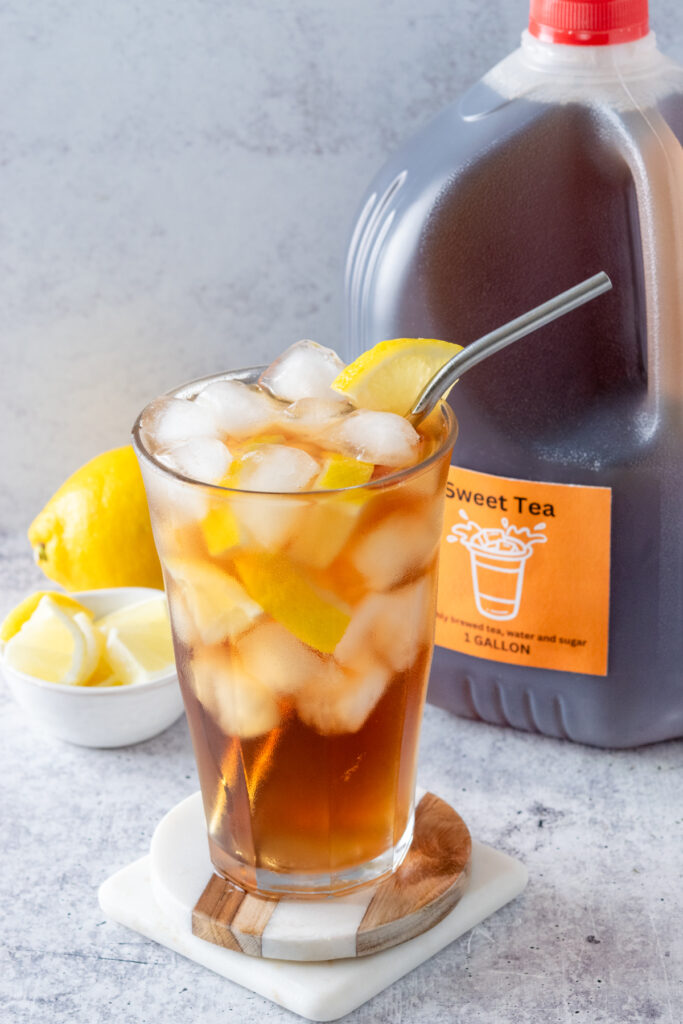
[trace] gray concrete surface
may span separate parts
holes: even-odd
[[[680,1024],[683,1001],[683,919],[681,912],[683,861],[682,741],[625,752],[600,751],[457,719],[427,706],[421,748],[421,783],[445,797],[461,812],[476,837],[525,861],[531,875],[527,891],[517,900],[347,1018],[350,1024],[574,1024]],[[297,1017],[104,919],[97,904],[96,887],[113,871],[147,852],[153,827],[169,808],[198,787],[185,719],[148,743],[118,750],[90,750],[69,746],[35,732],[1,683],[0,692],[0,1021],[21,1024],[193,1024],[293,1022]],[[0,536],[0,616],[43,579],[32,563],[22,534]]]

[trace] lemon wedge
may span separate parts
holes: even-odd
[[[99,660],[93,672],[88,678],[84,685],[91,687],[100,687],[119,686],[124,684],[115,672],[109,660],[105,646],[103,642]]]
[[[320,652],[332,653],[351,620],[348,612],[331,598],[317,590],[309,581],[307,574],[282,553],[273,554],[262,551],[245,551],[234,558],[237,570],[247,592],[270,616],[286,628],[296,637]]]
[[[102,644],[101,638],[93,628],[91,614],[84,611],[67,610],[49,595],[42,595],[39,599],[33,611],[4,646],[4,658],[6,663],[17,671],[46,681],[71,685],[83,685],[93,672],[98,662]]]
[[[0,641],[6,642],[19,631],[22,626],[30,619],[42,598],[48,597],[61,608],[71,613],[80,612],[93,619],[93,613],[78,601],[68,595],[52,591],[38,591],[28,596],[10,611],[0,625]]]
[[[216,556],[221,554],[240,543],[241,531],[239,520],[230,506],[227,502],[225,504],[212,506],[200,525],[208,551],[211,556]]]
[[[241,538],[242,531],[239,520],[228,497],[224,496],[215,500],[201,523],[201,528],[209,554],[213,557],[221,554],[238,544]],[[234,460],[225,475],[219,482],[220,486],[228,488],[238,488],[243,465],[243,458],[239,457]]]
[[[287,545],[287,552],[294,562],[318,569],[326,569],[339,555],[348,541],[366,502],[371,498],[372,492],[365,489],[359,490],[351,489],[345,493],[319,497],[307,505],[298,528],[293,534]],[[356,488],[371,480],[375,464],[361,461],[349,456],[334,453],[327,456],[322,470],[314,485],[318,490],[333,490],[347,488]]]
[[[442,366],[461,350],[462,346],[441,340],[429,339],[400,338],[381,342],[365,352],[343,370],[332,383],[332,388],[348,398],[361,408],[390,412],[403,416],[408,416],[428,382]]]
[[[262,607],[251,598],[239,581],[232,575],[213,563],[204,560],[185,558],[171,558],[166,560],[166,568],[179,589],[183,604],[203,643],[212,644],[233,638],[248,628],[255,619],[262,614]],[[191,642],[191,637],[183,635],[186,642]]]
[[[165,595],[160,595],[121,608],[97,620],[94,627],[104,635],[106,660],[111,667],[112,675],[124,685],[138,684],[168,671],[174,663],[174,656],[168,609]],[[106,664],[97,666],[98,672],[106,673]]]
[[[358,460],[341,454],[333,453],[328,456],[321,472],[314,485],[318,489],[338,489],[357,486],[367,483],[370,479],[374,471],[374,464]]]

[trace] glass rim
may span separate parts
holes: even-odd
[[[258,495],[262,497],[295,499],[325,496],[357,491],[376,490],[401,481],[425,470],[441,458],[446,450],[454,444],[457,437],[458,422],[453,410],[445,399],[440,400],[434,411],[439,410],[446,421],[447,429],[438,447],[420,462],[397,470],[377,479],[340,488],[313,489],[301,491],[274,491],[252,490],[199,481],[183,474],[159,461],[143,442],[141,434],[142,419],[149,406],[159,398],[170,397],[185,398],[194,397],[202,387],[216,381],[227,380],[249,381],[267,367],[262,365],[227,371],[198,378],[165,392],[148,402],[137,417],[132,429],[133,446],[136,452],[161,473],[186,484],[228,494]]]

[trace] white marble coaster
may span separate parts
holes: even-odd
[[[153,891],[160,906],[180,928],[192,917],[194,933],[205,940],[258,957],[305,961],[326,960],[371,954],[406,940],[426,930],[448,914],[466,890],[472,839],[464,822],[448,804],[433,795],[418,790],[413,843],[398,871],[389,880],[337,898],[304,901],[284,898],[269,900],[247,894],[215,875],[209,859],[202,802],[199,792],[176,805],[158,824],[151,843],[151,874]]]
[[[198,827],[186,828],[182,842],[166,843],[176,829],[160,828],[153,839],[151,853],[113,875],[99,887],[99,901],[104,913],[110,918],[162,944],[237,983],[312,1021],[332,1021],[349,1013],[515,898],[526,887],[527,870],[519,861],[474,841],[468,888],[454,909],[434,927],[394,948],[360,958],[310,962],[257,958],[204,941],[191,933],[191,911],[211,871],[199,793],[178,805],[175,821],[198,821]],[[346,914],[355,914],[359,894],[343,898],[347,905],[339,907],[341,931]],[[311,939],[308,917],[301,921],[302,951]],[[277,955],[277,934],[273,935],[270,956]],[[284,920],[279,927],[291,932],[291,921]]]

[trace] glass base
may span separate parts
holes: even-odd
[[[398,869],[411,846],[414,826],[414,811],[413,807],[406,829],[398,842],[373,859],[358,865],[329,872],[301,873],[275,871],[264,867],[256,867],[239,862],[228,854],[209,836],[210,855],[214,869],[217,874],[250,893],[267,898],[319,899],[330,896],[340,896],[382,881]]]

